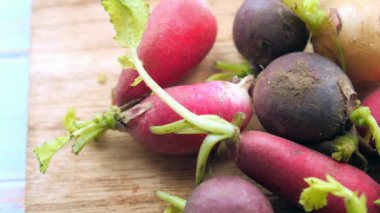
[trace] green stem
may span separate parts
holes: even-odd
[[[332,148],[333,148],[333,152],[331,156],[331,157],[337,161],[344,162],[349,162],[350,158],[357,148],[357,139],[350,134],[346,134],[346,135],[339,136],[335,138],[334,137]]]
[[[72,148],[73,153],[78,154],[89,142],[98,138],[104,134],[108,129],[115,129],[126,124],[130,120],[143,113],[151,107],[151,104],[142,104],[135,106],[129,110],[124,112],[120,112],[120,108],[114,107],[102,114],[97,116],[93,119],[88,121],[77,121],[75,115],[74,109],[69,108],[64,120],[64,124],[67,129],[68,133],[66,136],[59,137],[52,141],[44,144],[34,150],[34,152],[40,164],[40,172],[45,173],[51,160],[55,154],[71,141],[74,140],[74,144]]]
[[[219,60],[218,59],[215,63],[215,68],[225,71],[230,71],[237,75],[239,77],[244,77],[251,74],[255,74],[256,71],[251,65],[248,61],[246,61],[243,63],[238,64],[230,63]]]
[[[224,135],[220,135],[210,134],[203,141],[198,154],[196,170],[196,183],[197,185],[201,183],[203,181],[208,158],[211,152],[211,151],[215,146],[215,145],[224,140],[230,137],[228,137]]]
[[[328,17],[328,15],[320,6],[320,1],[318,0],[282,0],[282,2],[298,16],[308,27],[312,32],[313,34],[317,34],[319,33]]]
[[[164,213],[182,213],[184,212],[172,206],[170,206],[166,208],[163,212]]]
[[[205,80],[207,81],[230,81],[235,76],[237,76],[233,73],[227,72],[229,73],[217,73],[212,75]]]
[[[206,80],[208,81],[221,80],[229,80],[233,77],[236,76],[240,78],[247,76],[252,74],[256,76],[257,72],[257,70],[253,68],[249,62],[247,61],[243,63],[239,64],[230,63],[219,60],[215,62],[215,68],[220,69],[218,70],[226,71],[226,73],[218,73],[211,76]]]
[[[342,45],[338,37],[338,32],[336,30],[332,30],[331,34],[331,38],[334,45],[336,49],[336,54],[338,61],[341,66],[342,70],[346,71],[347,66],[346,63],[345,59],[344,52]],[[330,28],[332,29],[334,28],[333,23],[332,24],[330,20]]]
[[[356,156],[361,160],[362,164],[361,169],[366,172],[368,169],[368,161],[364,155],[358,150],[360,149],[356,149],[355,152]]]
[[[374,200],[374,204],[380,206],[380,199],[379,199],[375,201]]]
[[[158,126],[154,126],[150,127],[150,131],[154,134],[168,134],[172,133],[181,134],[208,134],[209,132],[203,129],[201,129],[188,122],[187,120],[184,119],[164,125]],[[209,119],[210,120],[217,121],[223,123],[229,123],[215,115],[199,115],[200,117]]]
[[[367,195],[363,194],[359,196],[358,192],[354,192],[347,188],[331,176],[327,174],[326,177],[326,181],[315,177],[309,177],[305,178],[305,180],[309,186],[302,191],[299,202],[304,208],[307,213],[312,211],[321,209],[327,205],[328,205],[327,198],[329,194],[333,195],[337,197],[343,198],[347,213],[367,213],[367,207],[366,196]]]
[[[139,74],[150,89],[164,102],[173,110],[182,117],[194,125],[202,129],[206,130],[215,134],[221,134],[230,136],[230,137],[234,135],[236,131],[236,127],[234,125],[212,121],[208,119],[203,118],[193,113],[179,103],[162,89],[149,75],[143,66],[138,56],[136,48],[132,48],[131,51],[132,59],[134,63],[136,69]]]
[[[341,162],[349,162],[351,158],[353,153],[360,159],[362,163],[360,167],[363,171],[367,171],[368,167],[368,162],[367,160],[362,154],[359,150],[359,138],[355,131],[357,131],[353,128],[350,132],[344,135],[334,138],[332,147],[334,151],[331,156],[334,159]]]
[[[158,197],[162,200],[170,204],[175,208],[179,210],[184,211],[185,206],[186,204],[186,200],[180,197],[172,195],[168,193],[161,191],[156,191],[155,194]]]
[[[364,126],[369,128],[373,138],[374,138],[376,146],[376,150],[380,156],[380,128],[375,119],[371,114],[369,107],[365,107],[361,106],[351,112],[350,114],[350,118],[355,125],[360,126]]]
[[[109,128],[107,128],[100,126],[92,126],[92,128],[88,128],[87,131],[84,132],[78,136],[77,136],[78,138],[72,148],[73,153],[77,155],[78,155],[83,148],[91,141],[92,141],[96,138],[98,138],[102,136],[107,130]]]
[[[343,70],[346,70],[346,65],[343,48],[341,43],[338,37],[339,32],[334,23],[332,16],[337,15],[333,13],[327,13],[320,5],[320,0],[282,0],[282,2],[298,16],[308,27],[312,34],[315,36],[321,33],[329,33],[331,39],[336,51],[336,56],[340,65]]]

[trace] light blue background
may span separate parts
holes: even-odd
[[[14,0],[12,1],[0,0],[1,5],[0,10],[0,212],[24,212],[24,205],[19,202],[21,196],[23,200],[23,191],[20,195],[20,189],[24,190],[25,186],[26,143],[27,139],[28,74],[31,18],[31,0]]]

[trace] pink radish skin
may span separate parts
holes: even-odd
[[[193,68],[201,62],[212,47],[215,41],[217,32],[217,24],[216,19],[210,10],[205,0],[162,0],[159,4],[153,11],[149,19],[147,29],[138,48],[138,54],[150,76],[162,87],[169,86],[183,77]],[[113,104],[120,106],[139,98],[151,91],[143,81],[135,87],[131,86],[134,80],[138,77],[138,73],[131,69],[125,69],[121,73],[117,84],[113,91]]]
[[[380,87],[372,92],[363,100],[362,105],[367,106],[370,108],[372,116],[376,119],[377,123],[380,123]]]
[[[184,211],[184,213],[201,213],[205,212],[210,213],[227,213],[238,212],[247,213],[251,212],[264,213],[273,213],[272,207],[266,196],[254,185],[248,181],[238,176],[221,176],[207,180],[200,185],[191,193],[191,194],[187,201]]]
[[[373,201],[380,198],[380,188],[377,182],[360,170],[348,164],[339,163],[322,154],[293,142],[264,132],[252,131],[248,131],[241,134],[241,138],[235,155],[236,163],[241,170],[251,178],[274,193],[297,204],[302,190],[308,186],[304,179],[307,177],[317,177],[325,180],[326,173],[330,175],[351,190],[366,194],[367,200],[368,212],[373,213],[380,212],[380,207],[373,204]],[[342,198],[328,196],[328,205],[318,212],[338,213],[345,209]]]
[[[197,84],[172,87],[165,90],[180,103],[191,111],[199,115],[208,114],[218,115],[228,121],[232,121],[234,115],[238,112],[243,112],[246,117],[242,126],[242,130],[247,126],[252,114],[252,102],[247,89],[239,85],[227,82],[218,81],[202,83]],[[172,110],[156,95],[152,95],[143,100],[141,104],[149,102],[152,103],[152,108],[140,116],[128,123],[126,130],[139,142],[150,151],[162,154],[181,155],[193,154],[197,153],[202,142],[205,137],[203,134],[191,135],[168,134],[164,135],[157,135],[150,132],[150,127],[168,124],[183,119]]]

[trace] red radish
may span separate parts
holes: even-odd
[[[239,168],[251,178],[270,190],[274,193],[291,201],[297,203],[303,190],[307,185],[303,178],[311,177],[315,177],[324,179],[327,174],[331,175],[344,185],[350,189],[366,195],[367,199],[368,212],[380,212],[380,207],[372,203],[380,197],[380,187],[372,178],[360,170],[348,164],[341,163],[337,162],[322,154],[293,142],[264,132],[253,131],[249,131],[241,134],[239,143],[234,146],[234,151],[233,156]],[[343,200],[336,197],[328,196],[328,206],[320,210],[323,212],[330,212],[332,213],[341,212],[344,207]]]
[[[369,107],[369,111],[370,110],[373,117],[372,119],[368,119],[367,122],[370,122],[374,124],[379,124],[380,122],[380,89],[375,89],[363,100],[362,105],[365,106]],[[376,144],[375,138],[373,133],[370,132],[372,132],[370,127],[359,127],[361,126],[357,127],[357,128],[360,134],[363,138],[362,143],[361,143],[364,153],[370,156],[372,156],[368,154],[375,153],[375,149],[380,144]]]
[[[378,88],[370,93],[362,102],[362,105],[367,106],[370,108],[372,116],[374,117],[378,124],[379,123],[380,125],[380,88]]]
[[[215,16],[211,12],[206,0],[161,0],[159,4],[153,11],[149,19],[147,28],[138,49],[138,54],[149,74],[160,86],[165,87],[169,86],[180,79],[199,63],[207,54],[213,45],[215,41],[217,30],[217,24]],[[150,92],[150,90],[143,81],[136,86],[130,86],[139,75],[134,69],[125,69],[121,73],[117,84],[113,91],[113,103],[119,106],[140,98]]]
[[[245,128],[249,121],[252,114],[252,104],[247,89],[243,88],[238,85],[226,82],[216,81],[215,82],[203,83],[185,86],[177,86],[165,90],[182,105],[198,115],[213,114],[221,117],[228,121],[232,121],[234,115],[238,112],[243,112],[246,117],[242,127]],[[151,151],[163,154],[173,154],[178,155],[189,154],[193,154],[197,153],[200,145],[205,137],[205,134],[189,135],[174,134],[160,135],[152,134],[149,127],[162,125],[174,122],[183,118],[177,114],[168,106],[160,100],[159,96],[154,95],[145,99],[141,104],[152,102],[152,108],[142,115],[133,120],[127,124],[127,131],[131,133],[135,139]]]
[[[182,118],[162,101],[157,95],[152,95],[143,100],[141,103],[122,113],[119,108],[113,108],[92,120],[89,121],[75,122],[75,115],[71,112],[65,122],[70,134],[66,136],[58,138],[54,141],[43,145],[34,151],[40,162],[40,171],[45,172],[52,156],[60,149],[72,139],[76,140],[72,150],[77,155],[87,143],[103,134],[107,129],[112,129],[131,133],[134,138],[150,151],[162,154],[179,155],[195,154],[199,149],[199,147],[206,134],[186,135],[177,134],[157,135],[152,133],[150,128],[154,126],[175,122]],[[236,113],[244,113],[245,117],[242,128],[246,127],[252,114],[252,102],[248,92],[252,78],[247,78],[239,84],[219,81],[172,87],[165,91],[194,113],[200,115],[208,114],[218,116],[230,122]]]
[[[335,178],[342,184],[348,188],[361,194],[366,194],[367,200],[368,212],[373,213],[380,211],[380,207],[375,205],[373,202],[380,197],[380,187],[376,181],[360,170],[348,164],[337,162],[330,158],[318,152],[291,141],[265,132],[255,131],[248,131],[242,133],[238,138],[226,141],[227,149],[230,155],[235,161],[237,166],[248,176],[258,183],[276,194],[297,204],[302,191],[308,186],[304,179],[310,177],[320,178],[324,179],[326,175],[330,175]],[[200,183],[203,178],[205,165],[209,151],[217,143],[203,143],[199,153],[197,167],[196,182]],[[343,199],[328,196],[328,206],[320,211],[332,213],[340,212],[344,208]]]

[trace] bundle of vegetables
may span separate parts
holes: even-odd
[[[350,79],[339,66],[322,56],[312,53],[292,53],[288,54],[275,52],[268,57],[264,51],[250,59],[259,65],[268,65],[260,74],[254,84],[252,99],[249,93],[252,86],[252,77],[248,76],[236,83],[217,81],[162,89],[159,84],[166,86],[165,80],[156,84],[154,76],[164,75],[162,67],[169,67],[170,72],[188,70],[193,65],[199,62],[210,48],[209,41],[213,42],[213,30],[204,32],[209,36],[200,36],[206,39],[198,50],[190,51],[190,57],[195,59],[184,64],[178,63],[178,67],[167,66],[166,61],[172,57],[183,58],[189,51],[178,52],[178,43],[174,42],[174,52],[168,51],[159,61],[155,56],[148,57],[147,54],[162,54],[162,49],[144,52],[144,45],[155,37],[168,37],[167,42],[178,39],[171,27],[160,29],[167,33],[160,35],[143,32],[156,29],[152,20],[148,24],[149,11],[145,0],[102,0],[103,5],[109,14],[116,31],[115,40],[123,47],[129,47],[129,53],[119,58],[124,68],[132,68],[136,71],[128,81],[121,77],[115,92],[114,102],[123,107],[114,107],[90,121],[76,121],[74,111],[69,111],[65,121],[69,134],[37,148],[35,152],[40,162],[40,171],[45,172],[53,155],[71,140],[75,141],[73,148],[74,153],[78,154],[88,142],[100,136],[109,128],[129,132],[149,150],[163,154],[183,155],[197,153],[200,146],[196,171],[196,184],[203,182],[208,155],[219,142],[225,144],[228,154],[245,174],[277,195],[304,207],[306,211],[319,210],[323,212],[342,212],[344,208],[349,212],[379,212],[380,208],[377,204],[380,197],[380,188],[377,182],[364,172],[348,164],[339,162],[300,144],[320,143],[327,140],[340,141],[344,144],[353,142],[356,150],[359,146],[359,142],[374,149],[380,154],[380,138],[378,98],[379,93],[375,92],[364,101],[365,107],[361,105]],[[164,200],[171,201],[173,206],[167,211],[203,212],[211,207],[215,212],[248,211],[273,212],[266,198],[254,186],[238,178],[226,177],[207,181],[197,187],[188,201],[160,192],[156,194]],[[344,69],[346,64],[343,42],[339,40],[339,31],[332,27],[334,19],[318,7],[318,1],[283,1],[304,20],[313,20],[312,24],[306,23],[314,36],[320,35],[322,29],[328,29],[333,44],[328,47],[337,52],[337,60]],[[179,15],[184,9],[183,3],[190,9],[195,8],[205,10],[206,17],[210,17],[207,11],[205,1],[178,1],[162,0],[168,5],[156,8],[158,12],[152,14],[155,20],[168,15],[166,9],[175,8],[171,12]],[[131,88],[131,78],[136,83],[142,81],[154,93],[137,104],[129,101],[141,98],[147,89],[134,93],[123,88]],[[267,132],[251,131],[244,131],[250,119],[253,109]],[[263,1],[253,4],[247,0],[242,8],[263,5],[267,7],[268,2]],[[184,20],[180,20],[192,26],[184,28],[199,32],[203,30]],[[257,13],[255,8],[248,12],[242,12],[244,16]],[[280,11],[289,12],[276,2]],[[356,131],[363,127],[363,138]],[[280,21],[274,15],[272,21]],[[169,74],[178,78],[181,74]],[[315,17],[311,18],[312,12],[316,12]],[[179,28],[187,25],[173,25]],[[160,69],[153,68],[156,64]]]
[[[202,0],[196,1],[190,0],[182,1],[164,0],[156,7],[148,21],[148,4],[143,1],[133,1],[129,3],[117,0],[105,0],[101,2],[109,14],[117,32],[115,39],[122,47],[130,46],[134,48],[133,57],[121,56],[118,61],[125,67],[143,66],[141,63],[136,63],[136,59],[140,56],[151,63],[144,63],[144,66],[158,68],[150,70],[151,75],[159,78],[162,85],[166,85],[184,74],[184,70],[188,70],[203,58],[214,42],[216,25],[215,20],[207,6],[206,2]],[[165,135],[155,135],[150,132],[150,127],[169,123],[180,120],[180,116],[172,110],[156,95],[149,96],[137,104],[132,102],[132,107],[124,104],[135,98],[142,98],[142,91],[148,92],[149,90],[142,82],[136,87],[129,85],[139,76],[136,71],[128,70],[122,72],[114,93],[114,102],[121,107],[113,106],[107,111],[88,121],[76,121],[74,109],[69,110],[65,119],[65,124],[68,131],[67,135],[58,138],[35,149],[36,154],[40,163],[40,170],[45,173],[53,156],[68,143],[74,139],[73,153],[78,154],[88,142],[101,136],[106,130],[111,129],[129,133],[146,148],[151,151],[162,154],[179,155],[196,154],[205,135],[179,135],[175,134]],[[245,116],[242,128],[246,127],[252,114],[252,102],[248,92],[253,80],[249,77],[238,84],[226,82],[212,82],[183,86],[178,86],[166,89],[169,94],[185,107],[200,115],[209,114],[209,119],[216,119],[220,117],[231,122],[235,113],[242,112]],[[204,127],[211,132],[224,132],[224,124],[214,127]],[[189,9],[199,12],[199,16],[190,17],[182,12]],[[165,24],[165,28],[156,28],[164,22],[171,22],[175,17],[175,24]],[[198,44],[183,48],[189,41],[188,36],[192,42]],[[138,9],[128,11],[130,4]],[[164,64],[160,57],[166,58],[168,65]],[[129,26],[134,26],[132,32],[128,32]],[[202,118],[196,121],[202,126]],[[133,73],[126,78],[125,73]],[[179,14],[180,19],[174,14]],[[165,51],[160,50],[165,47]],[[154,41],[154,45],[150,44]]]

